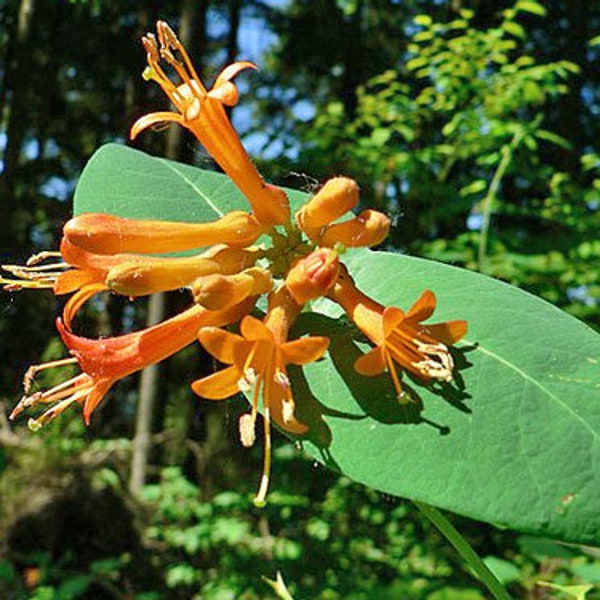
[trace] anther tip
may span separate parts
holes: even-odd
[[[262,508],[266,507],[267,503],[266,499],[262,498],[255,497],[253,501],[254,506],[258,508]]]
[[[43,425],[38,420],[31,418],[28,422],[28,427],[32,432],[36,432],[40,430],[41,429]]]

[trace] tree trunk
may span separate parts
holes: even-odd
[[[20,0],[11,63],[6,65],[7,71],[4,83],[6,88],[3,92],[4,96],[9,99],[8,106],[2,106],[6,122],[6,145],[3,157],[3,170],[0,179],[0,222],[4,225],[0,229],[0,255],[8,254],[19,240],[15,240],[11,222],[17,203],[15,196],[15,176],[19,163],[26,130],[28,81],[32,78],[28,68],[30,51],[28,45],[34,11],[34,0]]]
[[[236,60],[238,52],[238,33],[241,16],[241,0],[230,0],[229,29],[227,41],[227,64],[234,62]]]
[[[138,495],[146,480],[147,470],[152,444],[152,427],[154,419],[155,407],[159,389],[159,365],[153,365],[142,370],[138,391],[138,402],[132,452],[132,458],[129,488],[132,493]],[[192,0],[184,0],[181,11],[180,24],[178,35],[184,46],[189,47],[191,42],[196,13],[196,2]],[[165,293],[159,293],[151,296],[148,302],[148,309],[147,326],[151,326],[163,320],[166,312],[167,297]],[[175,160],[181,158],[182,150],[182,131],[180,127],[171,126],[167,135],[165,157]]]

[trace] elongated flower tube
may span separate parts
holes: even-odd
[[[130,296],[139,296],[186,287],[199,278],[214,274],[228,275],[236,273],[253,265],[257,257],[255,251],[248,249],[235,248],[219,245],[210,248],[202,254],[189,257],[153,257],[133,255],[118,255],[122,260],[107,272],[105,281],[108,288],[120,294]]]
[[[435,295],[430,290],[425,291],[417,301],[407,312],[395,307],[385,307],[359,291],[345,269],[328,295],[334,300],[339,303],[358,328],[371,340],[376,347],[358,359],[354,365],[357,372],[369,376],[377,375],[388,369],[398,396],[401,401],[405,398],[396,365],[425,381],[437,380],[451,381],[454,363],[448,347],[462,338],[466,334],[467,326],[466,321],[458,320],[435,324],[421,324],[433,314],[436,304]]]
[[[252,406],[251,413],[242,417],[240,424],[240,435],[244,445],[251,445],[254,440],[254,428],[261,391],[263,404],[265,443],[263,474],[255,502],[259,507],[265,504],[270,477],[271,451],[270,422],[271,417],[284,431],[298,435],[307,432],[307,426],[295,418],[295,404],[286,368],[288,364],[303,365],[319,359],[328,350],[329,338],[314,336],[287,341],[288,331],[299,311],[299,307],[284,286],[269,296],[269,309],[263,322],[251,316],[247,316],[241,321],[240,336],[215,327],[205,327],[198,332],[199,340],[208,351],[220,361],[231,366],[191,384],[193,391],[201,397],[214,400],[220,400],[241,392],[252,392]]]
[[[160,362],[196,340],[198,329],[208,325],[223,325],[236,321],[251,310],[255,299],[248,299],[242,303],[224,311],[210,311],[198,306],[194,306],[174,317],[147,329],[121,336],[95,340],[80,337],[72,333],[61,320],[57,319],[57,328],[63,341],[74,357],[31,367],[25,379],[25,395],[11,413],[10,418],[14,420],[23,410],[40,405],[51,405],[40,417],[30,420],[30,428],[38,429],[74,403],[82,404],[84,421],[88,424],[92,413],[115,382],[149,365]],[[48,390],[28,394],[34,377],[38,371],[78,363],[82,373]]]
[[[136,121],[131,130],[132,139],[149,126],[167,122],[174,122],[187,128],[195,135],[218,164],[231,178],[247,198],[258,221],[266,225],[280,224],[289,220],[290,211],[287,196],[282,189],[266,183],[259,174],[243,147],[225,111],[224,106],[234,106],[238,99],[237,87],[230,81],[242,70],[257,67],[249,62],[237,62],[225,68],[217,78],[212,89],[207,91],[200,80],[183,46],[175,34],[165,22],[159,21],[157,25],[158,45],[154,35],[149,34],[142,39],[147,55],[148,65],[143,78],[156,81],[161,87],[179,112],[161,112],[148,114]],[[177,86],[169,79],[159,63],[162,59],[173,68],[182,81]],[[180,55],[182,61],[175,56]]]
[[[289,271],[286,278],[286,285],[292,297],[300,305],[324,295],[334,285],[339,273],[339,257],[337,252],[329,248],[319,248],[307,256],[299,260]]]
[[[205,223],[191,223],[130,219],[102,213],[85,213],[72,218],[65,225],[63,232],[65,239],[72,244],[88,252],[97,254],[148,253],[156,254],[196,249],[215,244],[224,244],[234,247],[246,247],[255,242],[264,229],[255,217],[242,211],[233,211],[214,221]]]

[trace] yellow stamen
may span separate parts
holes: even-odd
[[[265,445],[264,452],[263,473],[261,479],[260,488],[254,500],[254,505],[259,508],[266,506],[266,498],[268,491],[270,479],[271,461],[271,442],[270,419],[270,412],[268,406],[265,406],[264,411],[264,440]]]

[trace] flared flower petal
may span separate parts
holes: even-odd
[[[406,313],[406,317],[408,320],[412,320],[416,322],[420,322],[428,319],[433,315],[436,305],[436,299],[434,294],[431,290],[426,290]]]
[[[185,126],[185,121],[182,115],[176,113],[165,111],[161,111],[159,112],[150,113],[138,118],[131,127],[130,134],[131,139],[135,139],[139,134],[146,129],[151,127],[165,125],[163,124],[173,122],[177,124]]]
[[[290,364],[303,365],[319,360],[327,350],[330,342],[329,338],[322,336],[312,336],[298,339],[287,342],[281,345],[281,351],[285,362]]]
[[[211,400],[221,400],[232,396],[240,391],[239,388],[240,375],[239,370],[235,367],[229,367],[201,379],[194,381],[191,386],[194,393],[203,398]]]
[[[252,412],[240,419],[240,436],[245,447],[254,441],[254,424],[257,416],[259,399],[262,394],[265,425],[265,450],[263,472],[260,488],[255,500],[258,505],[264,504],[270,475],[271,454],[270,421],[271,417],[284,431],[298,435],[305,433],[309,428],[295,417],[295,404],[286,368],[288,364],[305,364],[321,357],[328,347],[329,339],[322,337],[309,337],[287,342],[287,333],[299,309],[284,286],[270,295],[268,312],[264,322],[247,315],[241,322],[239,335],[223,332],[211,327],[200,330],[198,334],[199,340],[211,354],[221,361],[231,365],[222,371],[194,382],[191,387],[198,395],[212,399],[221,399],[239,392],[252,393]]]
[[[371,340],[376,347],[355,362],[355,370],[364,375],[377,375],[387,367],[400,401],[404,399],[400,378],[396,370],[397,366],[423,380],[451,381],[454,367],[453,359],[446,344],[456,342],[466,333],[467,325],[465,321],[458,321],[429,325],[424,325],[420,322],[432,315],[435,308],[435,295],[429,290],[425,291],[407,313],[396,307],[385,307],[361,293],[345,270],[328,296],[340,304],[359,329]]]
[[[243,337],[217,327],[204,327],[199,332],[199,340],[206,350],[219,361],[223,363],[232,365],[234,362],[234,350],[237,345],[248,344]]]
[[[354,365],[355,370],[361,375],[370,376],[376,376],[383,372],[386,368],[385,356],[382,347],[375,347],[357,359]]]

